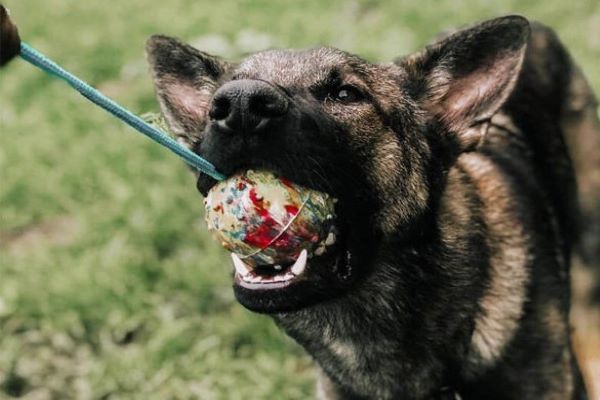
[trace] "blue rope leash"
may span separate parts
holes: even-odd
[[[209,175],[217,180],[224,180],[226,177],[218,172],[212,164],[180,144],[165,133],[159,130],[147,123],[142,119],[134,114],[72,74],[62,68],[54,62],[24,42],[21,42],[20,55],[23,59],[46,72],[59,78],[65,81],[89,100],[145,135],[156,142],[167,148],[182,158],[190,165],[200,171]]]

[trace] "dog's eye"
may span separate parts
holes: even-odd
[[[332,98],[335,100],[346,104],[353,103],[360,101],[364,99],[364,97],[360,91],[356,88],[352,86],[348,85],[344,85],[339,88],[332,93]]]

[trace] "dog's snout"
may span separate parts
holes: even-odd
[[[260,131],[271,119],[282,116],[288,111],[288,101],[286,97],[280,90],[264,81],[254,80],[235,80],[227,83],[217,90],[213,98],[209,112],[210,117],[223,132],[246,134]]]

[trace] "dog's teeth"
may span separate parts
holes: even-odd
[[[236,271],[240,276],[245,277],[250,273],[250,270],[248,266],[241,260],[237,254],[233,253],[231,253],[231,255],[234,265]]]
[[[330,232],[327,237],[325,241],[325,246],[329,246],[333,245],[336,241],[336,237],[334,233],[332,232]]]
[[[291,273],[297,276],[301,274],[305,269],[307,260],[307,257],[308,253],[306,249],[303,249],[300,254],[298,258],[295,262],[291,269]]]
[[[324,249],[326,248],[322,246],[320,247],[319,247],[314,251],[315,255],[319,256],[323,255],[326,249]]]
[[[283,277],[283,281],[287,281],[292,279],[296,276],[298,276],[291,272],[287,272]]]
[[[252,270],[239,256],[232,252],[231,255],[234,265],[236,271],[244,282],[251,283],[257,283],[266,284],[278,282],[282,282],[290,280],[304,272],[307,263],[308,253],[306,249],[303,249],[297,259],[289,271],[269,276],[262,276],[252,272]],[[278,271],[282,271],[283,267],[280,265],[273,265],[273,268]]]

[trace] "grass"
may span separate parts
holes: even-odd
[[[83,100],[70,89],[17,60],[0,74],[0,398],[59,399],[303,399],[313,397],[314,377],[310,361],[298,346],[276,329],[269,319],[243,310],[232,298],[227,255],[209,238],[201,218],[202,203],[190,174],[178,159]],[[355,1],[202,1],[196,0],[92,2],[69,0],[6,0],[25,40],[138,113],[158,111],[143,56],[144,38],[158,32],[182,37],[209,51],[235,59],[245,53],[267,47],[305,47],[328,43],[376,60],[387,60],[415,50],[442,29],[516,11],[555,27],[589,77],[596,91],[600,93],[600,4],[595,0],[534,2],[521,0]]]

